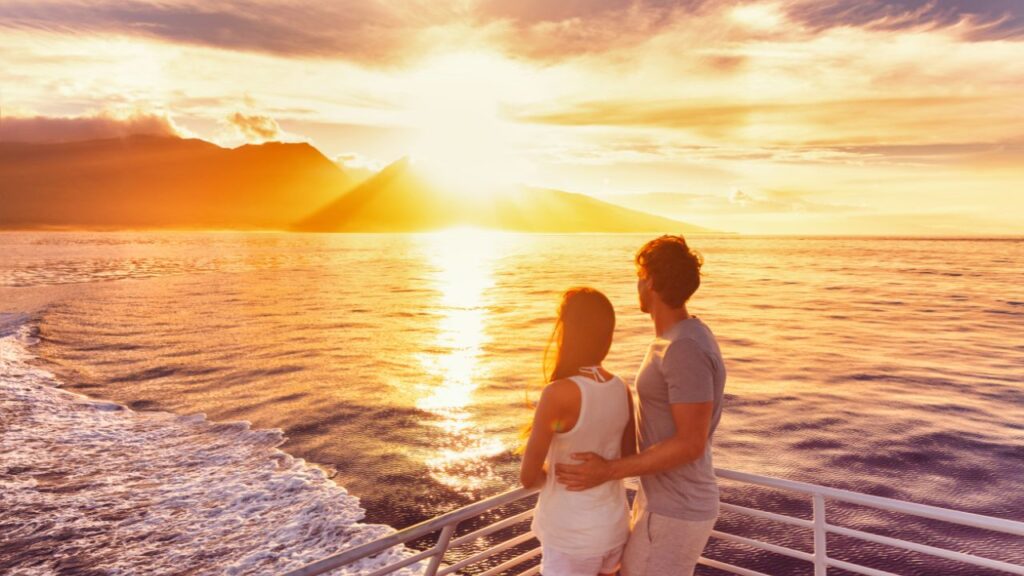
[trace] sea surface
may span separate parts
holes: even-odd
[[[605,291],[616,306],[619,326],[606,367],[631,382],[653,334],[652,323],[638,310],[632,256],[646,235],[524,235],[460,230],[416,235],[336,235],[209,232],[0,232],[0,574],[272,574],[516,486],[519,433],[543,384],[542,359],[561,292],[573,285],[590,285]],[[725,411],[714,442],[716,466],[1024,521],[1024,239],[794,238],[725,236],[690,239],[705,258],[703,284],[690,307],[718,336],[728,370]],[[836,523],[1024,564],[1023,539],[839,506],[829,510]],[[830,554],[903,574],[984,574],[890,548],[829,539]],[[808,565],[738,546],[714,543],[707,555],[776,574],[808,574]],[[724,499],[807,517],[804,499],[724,482]],[[806,549],[810,536],[722,514],[721,526]]]

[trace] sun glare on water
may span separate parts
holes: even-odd
[[[441,444],[426,463],[434,479],[453,488],[473,491],[494,478],[494,473],[486,459],[502,452],[505,448],[500,440],[487,434],[473,417],[472,406],[474,394],[486,374],[479,361],[488,338],[485,331],[487,311],[486,290],[493,285],[494,234],[481,230],[461,228],[423,235],[428,258],[434,269],[434,284],[439,292],[438,305],[441,315],[437,327],[438,331],[433,352],[419,354],[419,359],[430,379],[421,386],[417,407],[438,416],[433,423],[443,432]]]
[[[509,84],[518,72],[513,64],[498,57],[485,54],[460,53],[444,56],[430,61],[419,70],[414,79],[414,93],[410,94],[409,121],[417,133],[410,154],[415,164],[434,178],[456,191],[495,190],[520,180],[529,169],[523,160],[517,157],[513,150],[514,126],[503,118],[503,96]]]

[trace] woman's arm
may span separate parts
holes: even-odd
[[[628,410],[629,418],[623,434],[621,449],[621,458],[623,458],[637,454],[638,450],[637,439],[636,418],[632,394],[629,388],[628,384],[625,384],[628,401]]]
[[[556,381],[546,387],[543,391],[535,412],[532,426],[523,457],[520,474],[520,479],[523,486],[529,488],[539,487],[546,478],[545,461],[554,434],[561,431],[566,420],[566,407],[571,399],[572,391],[578,393],[572,381]],[[567,385],[572,385],[572,390]]]

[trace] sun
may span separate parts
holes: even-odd
[[[417,70],[412,85],[408,110],[408,122],[416,134],[409,153],[416,166],[454,190],[494,190],[521,180],[529,167],[514,152],[515,125],[504,117],[503,111],[507,104],[503,99],[505,88],[517,72],[513,64],[495,55],[471,53],[450,54],[430,60]]]

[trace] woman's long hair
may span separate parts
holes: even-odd
[[[555,325],[544,353],[543,370],[547,383],[578,374],[581,367],[600,365],[606,357],[611,345],[615,326],[614,308],[608,298],[598,290],[588,287],[574,287],[566,291],[562,296]],[[525,441],[529,436],[532,424],[528,423],[520,433],[522,442],[517,452],[521,452],[525,447]],[[529,400],[529,385],[525,391],[527,407],[535,408],[535,404]]]
[[[564,293],[559,307],[557,320],[544,354],[544,371],[548,383],[577,374],[581,367],[599,365],[607,355],[611,345],[615,324],[615,314],[611,303],[605,295],[596,289],[588,287],[574,287]]]

